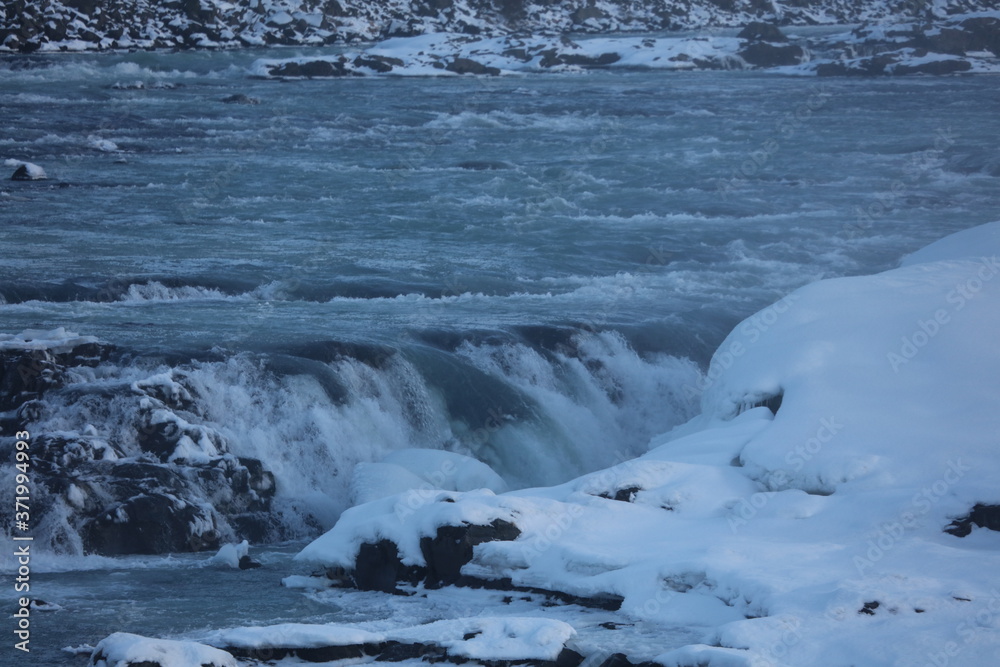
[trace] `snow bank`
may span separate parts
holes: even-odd
[[[91,664],[95,667],[127,667],[138,664],[166,667],[237,667],[235,659],[227,652],[190,641],[178,641],[148,638],[133,634],[117,632],[99,642],[91,656]]]
[[[355,467],[352,477],[351,492],[354,503],[360,504],[392,495],[408,492],[414,502],[419,502],[421,497],[437,490],[460,491],[470,491],[483,488],[499,493],[506,491],[507,486],[503,479],[487,465],[471,457],[440,450],[411,448],[391,453],[379,463],[362,462]]]
[[[249,543],[246,539],[237,544],[233,543],[223,545],[219,550],[208,562],[208,564],[229,566],[235,569],[240,569],[240,560],[245,557],[249,557]]]
[[[442,492],[417,507],[407,507],[397,495],[351,509],[333,529],[300,552],[299,560],[352,569],[362,542],[395,541],[404,565],[423,565],[419,540],[444,525],[487,524],[500,517],[521,530],[516,540],[479,543],[463,573],[581,596],[617,595],[623,598],[621,612],[635,620],[670,627],[702,627],[702,643],[663,653],[657,659],[665,665],[742,665],[941,664],[992,664],[1000,649],[1000,574],[995,566],[1000,534],[974,525],[964,539],[944,531],[974,508],[1000,505],[1000,421],[1000,357],[995,346],[1000,317],[1000,222],[951,236],[909,257],[899,268],[878,275],[826,280],[805,287],[738,325],[715,354],[702,393],[702,416],[655,440],[646,455],[556,487],[524,490],[505,494]]]
[[[292,623],[271,626],[238,628],[216,631],[198,638],[209,644],[237,649],[317,649],[333,647],[364,647],[370,655],[378,655],[386,641],[408,645],[430,645],[444,648],[452,659],[463,658],[471,660],[555,660],[576,632],[565,622],[541,618],[499,617],[477,617],[465,619],[444,620],[416,626],[373,632],[346,625],[315,625]]]
[[[98,339],[91,336],[82,336],[65,330],[61,327],[53,330],[26,330],[18,334],[0,334],[0,351],[19,350],[47,350],[57,353],[68,352],[81,345],[98,343]]]

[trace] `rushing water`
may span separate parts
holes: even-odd
[[[409,446],[440,447],[473,454],[493,465],[514,486],[556,482],[642,450],[648,439],[697,413],[697,383],[714,348],[737,322],[797,287],[820,278],[869,273],[893,267],[901,256],[951,232],[994,220],[999,200],[1000,89],[992,77],[815,80],[745,72],[600,72],[479,78],[381,78],[282,82],[250,79],[246,70],[260,52],[7,57],[0,61],[0,157],[39,163],[52,180],[0,183],[0,331],[63,327],[119,346],[129,352],[85,381],[130,383],[174,367],[200,388],[207,418],[225,434],[236,454],[258,457],[277,475],[280,518],[301,538],[332,522],[349,503],[346,480],[354,464]],[[154,561],[150,568],[53,573],[39,588],[93,618],[112,595],[111,610],[152,595],[157,576],[181,585],[177,598],[195,600],[204,571]],[[70,397],[59,399],[46,428],[72,431],[118,424],[113,406],[99,424]],[[232,624],[330,616],[329,607],[285,616],[280,610],[301,594],[289,593],[268,607],[234,615]],[[74,614],[57,612],[59,640],[74,645],[101,639]],[[176,614],[164,614],[160,632],[185,631],[219,621],[211,596],[193,603],[203,616],[179,627]],[[234,93],[256,98],[260,104],[223,104]]]

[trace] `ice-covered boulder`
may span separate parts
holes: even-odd
[[[237,667],[237,663],[231,654],[209,646],[189,641],[179,641],[149,638],[134,634],[118,632],[111,635],[99,642],[91,655],[90,664],[94,667],[127,667],[141,665],[148,667]]]
[[[5,164],[16,168],[11,177],[11,180],[20,181],[29,181],[46,180],[48,177],[44,169],[38,165],[33,163],[16,160],[6,160]]]
[[[375,632],[344,625],[316,625],[289,623],[271,626],[236,628],[211,632],[199,638],[203,642],[224,648],[234,655],[277,660],[291,656],[311,663],[363,658],[392,662],[423,657],[458,664],[481,662],[488,664],[530,664],[542,667],[576,667],[583,659],[565,646],[577,634],[570,625],[557,619],[483,616],[468,619],[449,619],[415,626],[401,627]]]

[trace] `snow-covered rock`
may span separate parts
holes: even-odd
[[[137,382],[88,383],[117,352],[94,337],[83,336],[61,329],[24,331],[19,334],[0,334],[0,418],[9,430],[25,428],[32,433],[33,493],[38,501],[36,542],[57,549],[108,555],[217,549],[222,540],[248,537],[256,541],[267,540],[275,521],[268,514],[276,489],[273,475],[257,460],[229,454],[227,442],[217,425],[204,423],[196,394],[177,369],[154,371]],[[114,405],[122,409],[116,427],[100,435],[91,423],[36,430],[36,426],[62,391],[73,391],[72,404]]]
[[[394,452],[378,463],[359,463],[354,470],[351,483],[351,495],[357,505],[395,494],[407,493],[408,502],[420,504],[425,496],[439,490],[458,491],[470,491],[483,488],[499,493],[506,491],[507,486],[503,479],[487,465],[470,457],[441,450],[413,448]]]
[[[484,36],[523,33],[604,33],[702,29],[712,27],[738,27],[757,20],[786,25],[845,24],[873,21],[943,18],[959,13],[994,8],[990,0],[939,0],[929,5],[863,0],[802,0],[794,2],[758,2],[754,0],[652,0],[640,3],[629,0],[569,0],[557,3],[546,0],[454,0],[427,2],[404,0],[266,0],[254,3],[235,3],[218,1],[153,3],[142,0],[126,0],[109,4],[92,2],[13,0],[0,8],[0,51],[68,51],[143,48],[209,48],[275,45],[317,45],[354,42],[445,32]]]
[[[443,620],[426,624],[374,632],[346,625],[316,625],[289,623],[263,627],[247,627],[215,631],[197,638],[202,642],[225,648],[235,655],[259,655],[264,651],[272,660],[292,656],[312,662],[366,657],[391,661],[429,656],[459,664],[471,661],[553,663],[566,651],[566,645],[576,633],[572,626],[562,621],[542,618],[500,617],[481,616],[475,618]],[[577,659],[570,664],[578,664],[580,656],[574,654]]]
[[[333,529],[300,552],[300,561],[355,571],[378,549],[398,558],[400,578],[431,565],[427,543],[445,531],[509,524],[513,529],[473,543],[461,568],[461,576],[523,590],[545,589],[581,597],[618,596],[624,616],[666,626],[704,627],[704,641],[656,657],[661,665],[755,665],[924,664],[932,655],[969,665],[991,664],[1000,649],[1000,576],[996,569],[1000,500],[999,356],[994,333],[1000,329],[1000,221],[958,234],[912,255],[899,268],[876,275],[819,281],[790,294],[782,308],[743,322],[720,347],[702,390],[702,416],[654,441],[646,455],[559,486],[499,494],[444,492],[418,508],[408,508],[397,495],[352,508]]]
[[[23,181],[46,180],[48,177],[44,169],[36,164],[13,159],[5,160],[5,165],[9,167],[16,167],[10,180]]]
[[[96,667],[128,667],[132,665],[139,665],[165,667],[237,667],[236,660],[227,652],[195,642],[153,639],[133,634],[117,632],[111,635],[98,643],[91,656],[90,664]]]

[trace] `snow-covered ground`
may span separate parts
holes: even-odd
[[[468,591],[494,603],[433,623],[245,628],[201,634],[200,642],[228,649],[371,646],[389,641],[443,647],[457,658],[554,660],[564,648],[585,656],[594,647],[592,630],[577,638],[572,622],[587,623],[584,613],[546,620],[511,597],[551,590],[579,600],[622,600],[613,623],[604,622],[604,657],[613,651],[666,665],[995,665],[1000,653],[1000,578],[997,569],[997,522],[1000,427],[1000,360],[995,341],[1000,322],[1000,233],[999,221],[955,234],[907,257],[899,268],[871,276],[824,280],[804,287],[739,324],[717,350],[701,391],[702,415],[653,441],[647,454],[558,486],[496,494],[491,491],[439,491],[415,507],[404,493],[357,506],[299,554],[298,561],[347,576],[379,562],[357,563],[362,546],[390,540],[410,577],[429,568],[427,542],[442,527],[511,523],[520,533],[476,544],[461,574],[516,591],[497,605],[497,591]],[[400,590],[439,614],[454,588],[434,589],[403,583]],[[663,642],[640,640],[616,625],[661,628]],[[347,605],[351,593],[329,588],[314,598]],[[694,630],[696,639],[677,644],[678,629]],[[423,466],[426,462],[402,458],[395,464]]]
[[[622,618],[706,627],[701,643],[650,657],[665,665],[718,664],[757,665],[921,664],[931,656],[945,656],[967,665],[991,665],[1000,650],[1000,577],[996,569],[1000,534],[975,526],[965,538],[944,531],[978,505],[998,506],[1000,366],[995,340],[1000,318],[1000,222],[949,237],[911,256],[900,268],[872,276],[821,281],[801,289],[740,324],[717,351],[703,391],[703,415],[654,441],[648,454],[557,487],[500,494],[443,492],[420,508],[400,507],[401,495],[349,509],[335,528],[303,550],[298,559],[310,564],[353,569],[360,545],[386,539],[396,543],[403,566],[427,566],[420,542],[442,526],[510,521],[521,530],[517,539],[479,544],[462,573],[486,579],[510,578],[515,587],[545,588],[583,597],[622,595]]]
[[[222,0],[199,0],[195,2],[157,3],[133,0],[111,3],[17,0],[0,5],[0,51],[67,51],[146,48],[209,48],[274,45],[318,45],[383,39],[387,37],[449,32],[477,35],[497,35],[515,32],[586,33],[637,32],[740,26],[754,20],[796,25],[851,23],[931,16],[940,18],[958,13],[992,8],[989,0],[938,0],[928,5],[864,0],[811,0],[791,2],[756,2],[752,0],[655,0],[639,3],[628,0],[567,0],[557,3],[540,0],[436,0],[427,3],[408,0],[263,0],[251,3],[233,3]]]
[[[382,75],[417,76],[495,75],[526,72],[571,71],[592,68],[620,68],[670,70],[766,69],[780,74],[833,76],[977,73],[1000,73],[1000,11],[958,15],[932,24],[916,22],[871,25],[844,32],[790,38],[773,25],[753,23],[737,35],[657,36],[605,36],[574,39],[544,34],[481,36],[445,32],[387,39],[362,49],[317,56],[259,59],[251,68],[252,75],[291,78]]]

